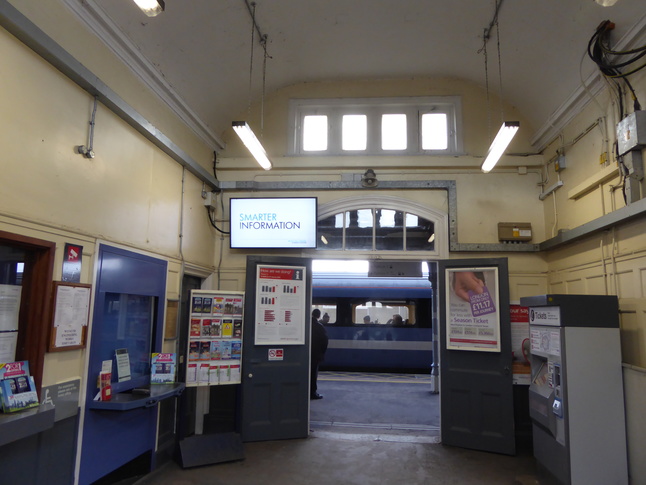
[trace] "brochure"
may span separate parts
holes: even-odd
[[[191,314],[188,318],[186,386],[206,386],[228,384],[239,384],[241,380],[241,372],[243,325],[244,295],[239,292],[230,292],[217,290],[191,290],[190,300]],[[152,362],[151,384],[157,379],[156,375],[165,373],[167,369]],[[177,379],[177,367],[173,378]]]
[[[175,382],[176,372],[176,353],[153,353],[151,361],[151,384],[166,384]]]
[[[99,375],[100,389],[100,401],[111,401],[111,385],[112,373],[107,371],[101,371]]]
[[[17,361],[19,362],[0,363],[0,399],[2,403],[2,408],[4,412],[9,413],[38,406],[39,402],[33,377],[29,376],[29,367],[27,361]]]

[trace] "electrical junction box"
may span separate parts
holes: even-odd
[[[643,148],[646,144],[646,111],[642,110],[630,114],[617,124],[617,138],[619,155],[623,155],[629,151]]]
[[[216,194],[213,192],[206,192],[204,197],[203,200],[203,205],[208,208],[217,209],[217,205]]]
[[[531,241],[532,237],[531,223],[514,223],[502,222],[498,224],[498,237],[500,242],[524,242]]]

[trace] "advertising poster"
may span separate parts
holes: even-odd
[[[510,304],[510,314],[512,349],[513,359],[512,364],[513,384],[520,385],[529,385],[531,382],[531,369],[529,361],[530,345],[529,312],[529,308],[516,304]]]
[[[276,266],[258,265],[257,269],[255,345],[301,345],[305,344],[306,302],[306,292],[305,267],[287,266]]]
[[[445,274],[448,291],[446,301],[447,349],[499,352],[501,348],[500,335],[500,322],[498,290],[498,268],[447,268]]]

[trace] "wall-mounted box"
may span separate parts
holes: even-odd
[[[628,115],[617,124],[617,135],[618,151],[619,155],[623,155],[630,150],[643,148],[646,144],[646,111],[637,111]]]
[[[502,222],[498,224],[498,237],[500,242],[526,242],[531,241],[532,237],[531,223],[520,223]]]

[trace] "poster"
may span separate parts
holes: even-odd
[[[88,323],[91,288],[88,286],[61,284],[56,286],[56,290],[53,325],[55,330],[54,343],[54,348],[75,347],[80,346],[84,344],[84,330]]]
[[[529,312],[529,308],[516,304],[510,304],[510,311],[511,336],[512,344],[512,364],[513,384],[520,385],[529,385],[531,382],[531,369],[529,361],[530,345]]]
[[[305,341],[305,324],[309,316],[306,312],[306,290],[305,267],[257,265],[255,341],[255,345],[303,345]]]
[[[0,284],[0,331],[14,331],[18,330],[21,295],[21,291],[22,289],[20,285],[10,285]]]
[[[18,331],[12,332],[0,332],[0,362],[13,362],[15,359],[17,344]]]
[[[500,332],[498,273],[497,268],[447,268],[445,276],[447,288],[446,309],[446,321],[447,349],[497,352],[501,351]]]

